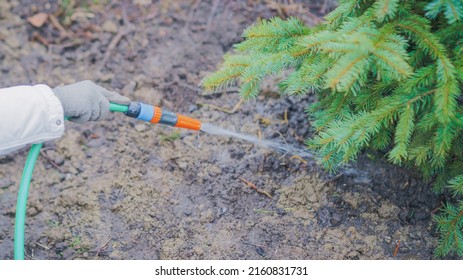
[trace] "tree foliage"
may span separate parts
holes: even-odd
[[[392,163],[419,168],[427,179],[434,179],[436,191],[442,191],[444,186],[460,198],[463,194],[463,108],[459,101],[462,93],[463,75],[463,0],[406,1],[388,0],[343,0],[335,10],[326,16],[324,22],[311,28],[296,18],[260,20],[243,32],[244,41],[236,45],[233,54],[227,55],[221,69],[203,79],[202,85],[206,92],[211,92],[239,81],[243,99],[251,99],[258,95],[261,82],[266,76],[279,74],[287,68],[291,71],[279,86],[284,95],[317,94],[318,100],[308,110],[315,133],[313,138],[307,141],[307,146],[317,152],[320,161],[327,169],[334,170],[341,164],[354,160],[363,149],[368,147],[383,151]],[[441,214],[435,217],[442,238],[435,255],[441,256],[453,252],[463,256],[463,202],[456,205],[446,204]]]

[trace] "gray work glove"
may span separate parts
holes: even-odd
[[[126,97],[122,96],[115,92],[109,91],[102,87],[88,80],[87,80],[64,86],[60,86],[53,89],[54,93],[60,101],[64,110],[64,116],[69,118],[69,120],[78,123],[83,123],[89,121],[98,121],[104,119],[107,115],[109,111],[110,102],[124,105],[128,105],[131,101]]]

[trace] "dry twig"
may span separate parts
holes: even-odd
[[[398,253],[399,248],[401,241],[399,240],[398,239],[396,247],[393,254],[393,257],[396,257]]]
[[[330,183],[334,182],[341,178],[344,174],[342,173],[340,173],[338,174],[332,178],[329,179],[325,181],[325,185],[329,184]]]
[[[38,242],[35,242],[36,245],[44,249],[44,250],[48,250],[47,251],[51,249],[49,247]]]
[[[130,29],[126,28],[119,28],[118,32],[117,33],[113,38],[108,46],[104,55],[104,56],[103,60],[102,60],[99,68],[102,69],[104,68],[113,50],[124,36],[130,32]]]
[[[273,198],[268,192],[264,191],[261,190],[256,187],[255,184],[252,183],[248,181],[241,177],[239,177],[239,179],[257,192],[266,196],[271,199]]]
[[[430,212],[431,216],[435,215],[444,205],[442,204],[440,205],[435,208]]]
[[[50,21],[55,28],[59,30],[62,36],[67,36],[68,34],[68,33],[65,28],[61,25],[57,18],[52,14],[49,14],[48,17]]]
[[[231,110],[226,108],[223,108],[215,105],[204,103],[196,103],[196,105],[201,106],[206,106],[211,108],[217,110],[230,114],[231,114],[235,113],[238,108],[239,108],[243,101],[242,98]]]
[[[107,246],[112,239],[113,238],[109,238],[97,251],[95,256],[98,256],[101,251]]]
[[[42,151],[44,150],[40,151],[40,154],[54,167],[61,173],[64,173],[60,166],[58,166],[58,164],[56,162],[46,155],[44,151]]]
[[[33,39],[41,43],[45,46],[48,47],[50,44],[50,42],[45,38],[37,32],[33,32]]]
[[[298,155],[294,155],[289,158],[291,159],[298,159],[305,165],[306,165],[309,163],[300,156]]]
[[[284,113],[284,118],[282,122],[282,124],[289,124],[288,115],[288,110],[286,109]]]

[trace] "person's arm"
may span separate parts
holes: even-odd
[[[0,155],[16,150],[28,144],[43,142],[61,137],[64,132],[64,115],[70,121],[81,123],[92,121],[98,121],[104,119],[109,112],[110,102],[126,105],[130,103],[129,99],[114,92],[110,91],[87,80],[68,85],[56,87],[52,89],[45,85],[27,86],[20,86],[0,89]]]
[[[61,137],[64,132],[64,120],[63,107],[60,101],[49,87],[45,85],[36,85],[34,86],[19,86],[0,89],[0,155],[13,151],[31,143],[37,143],[54,139]]]

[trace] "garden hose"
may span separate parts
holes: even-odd
[[[130,117],[148,122],[164,124],[166,125],[193,130],[200,130],[201,126],[201,122],[198,120],[174,113],[161,108],[139,102],[130,102],[130,105],[125,105],[110,103],[110,111],[115,112],[121,112]],[[27,157],[20,183],[16,208],[15,220],[14,243],[14,260],[24,260],[25,228],[26,211],[27,207],[27,201],[30,183],[36,160],[40,152],[43,143],[33,144]]]
[[[29,152],[23,171],[18,192],[18,196],[16,208],[15,220],[14,243],[14,260],[24,260],[24,250],[25,228],[26,208],[29,189],[31,179],[36,160],[42,147],[42,143],[38,144],[33,144]]]

